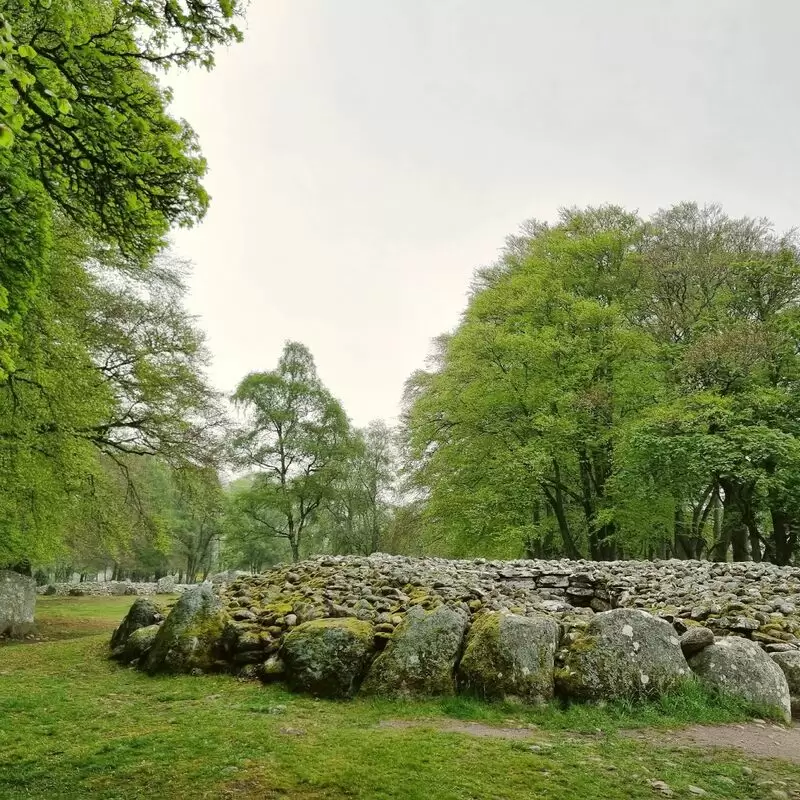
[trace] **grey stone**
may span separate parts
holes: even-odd
[[[363,686],[363,691],[370,694],[403,696],[453,695],[456,689],[454,673],[468,621],[467,615],[443,605],[431,611],[425,611],[419,606],[412,607],[389,641],[385,650],[374,660]]]
[[[460,686],[465,690],[487,698],[516,698],[529,702],[545,702],[553,696],[553,680],[554,658],[559,636],[559,627],[553,619],[545,616],[527,617],[496,612],[479,615],[474,621],[467,637],[465,649],[458,670]]]
[[[125,645],[129,637],[138,629],[158,624],[164,619],[162,609],[150,600],[145,598],[141,598],[134,601],[119,627],[113,632],[110,643],[112,650],[117,650]]]
[[[680,644],[683,654],[687,658],[699,652],[706,647],[713,644],[715,640],[714,634],[710,629],[700,626],[691,627],[682,634],[680,638]]]
[[[704,649],[689,660],[691,668],[697,677],[709,687],[742,699],[755,705],[765,707],[787,721],[791,718],[790,694],[786,678],[780,666],[754,642],[742,638],[729,636]]]
[[[36,596],[36,584],[33,578],[12,571],[0,570],[0,636],[8,636],[14,638],[26,635],[34,630],[34,620]]]
[[[583,632],[570,646],[563,669],[557,671],[558,687],[566,695],[583,699],[633,699],[660,694],[675,687],[689,676],[689,669],[681,650],[679,640],[669,623],[640,610],[628,609],[616,609],[595,615],[590,621]]]
[[[782,670],[786,679],[790,694],[792,711],[794,715],[800,712],[800,651],[795,650],[793,651],[778,652],[771,654],[771,658]]]
[[[372,625],[368,622],[352,618],[337,618],[310,621],[293,628],[285,637],[280,655],[285,665],[287,682],[294,689],[322,697],[335,698],[352,696],[360,685],[374,651],[374,634]]]
[[[161,626],[142,666],[149,672],[186,673],[195,674],[217,668],[221,650],[222,634],[228,619],[209,582],[185,591]]]

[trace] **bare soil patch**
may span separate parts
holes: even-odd
[[[738,749],[749,755],[761,758],[775,758],[800,764],[800,727],[796,723],[788,728],[768,723],[750,722],[751,723],[720,725],[697,725],[677,730],[661,731],[652,729],[624,731],[621,735],[671,746],[708,747]]]

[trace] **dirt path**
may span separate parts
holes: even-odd
[[[800,725],[796,724],[788,728],[764,722],[751,722],[744,724],[736,724],[715,726],[697,725],[675,730],[638,729],[620,732],[622,736],[666,746],[711,747],[738,749],[751,756],[762,758],[776,758],[800,764]],[[541,738],[542,731],[525,727],[515,728],[491,726],[479,723],[454,720],[411,720],[392,719],[380,721],[377,727],[387,729],[432,728],[445,733],[459,733],[473,736],[517,740],[524,740],[536,735]]]
[[[763,758],[776,758],[800,764],[800,727],[796,724],[787,728],[767,723],[752,722],[744,724],[737,724],[714,726],[697,725],[677,730],[663,731],[649,729],[625,731],[623,735],[633,738],[670,746],[682,746],[713,747],[738,749],[752,756]]]

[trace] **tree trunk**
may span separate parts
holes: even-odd
[[[674,557],[680,559],[689,559],[693,557],[693,550],[691,533],[687,533],[687,529],[684,512],[680,500],[675,505],[674,519],[673,552]]]
[[[746,493],[738,483],[723,479],[720,483],[725,495],[724,502],[724,512],[722,524],[724,538],[732,545],[733,561],[750,561],[749,543],[750,533],[748,527],[744,509],[746,497]]]
[[[568,558],[576,560],[580,559],[581,555],[573,539],[564,507],[563,493],[561,489],[560,472],[557,462],[554,461],[555,486],[552,490],[547,486],[542,486],[547,501],[556,518],[565,554]]]
[[[775,562],[779,565],[785,565],[789,564],[793,554],[795,539],[795,534],[793,534],[793,527],[792,520],[789,514],[782,509],[774,507],[770,509],[773,529],[773,536],[775,556]]]
[[[293,563],[296,563],[300,561],[300,552],[299,543],[294,535],[289,538],[289,542],[291,550]]]

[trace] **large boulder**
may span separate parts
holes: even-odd
[[[352,696],[360,685],[374,652],[374,631],[372,623],[354,618],[311,620],[294,628],[285,636],[280,656],[284,663],[286,678],[291,688],[318,696],[333,698]]]
[[[33,631],[36,596],[36,584],[33,578],[12,571],[0,570],[0,636],[20,637]]]
[[[228,618],[210,584],[202,584],[189,590],[182,595],[161,627],[142,665],[147,672],[190,673],[204,672],[221,668],[222,633]]]
[[[171,594],[175,592],[175,588],[176,582],[175,577],[171,575],[167,575],[157,580],[156,591],[157,594]]]
[[[124,663],[131,664],[139,663],[142,658],[147,655],[153,644],[160,628],[161,627],[157,624],[147,626],[138,628],[132,632],[125,642],[112,651],[111,657]]]
[[[158,624],[164,620],[164,615],[162,609],[150,600],[145,598],[135,600],[118,628],[113,632],[110,644],[112,651],[116,651],[123,647],[133,632],[141,628],[147,627]]]
[[[701,682],[716,690],[744,700],[767,710],[789,722],[791,716],[790,693],[786,678],[780,666],[753,641],[730,635],[703,649],[689,660],[690,667]]]
[[[786,679],[790,694],[792,711],[794,715],[800,716],[800,651],[797,650],[772,653],[771,657],[778,665],[783,672]]]
[[[516,698],[530,702],[548,701],[553,695],[554,658],[559,636],[559,627],[554,619],[545,616],[525,617],[507,613],[495,612],[477,615],[470,629],[458,672],[460,685],[466,691],[488,698]]]
[[[632,609],[616,609],[594,615],[581,635],[571,645],[566,657],[564,667],[556,672],[557,684],[560,691],[568,696],[588,700],[639,699],[660,694],[674,688],[690,676],[689,668],[682,653],[679,640],[670,624],[643,611]]]
[[[411,607],[387,644],[386,648],[373,662],[362,688],[364,693],[388,696],[419,696],[452,695],[456,691],[455,669],[468,621],[467,615],[459,610],[442,605],[433,610],[427,611],[417,605]]]

